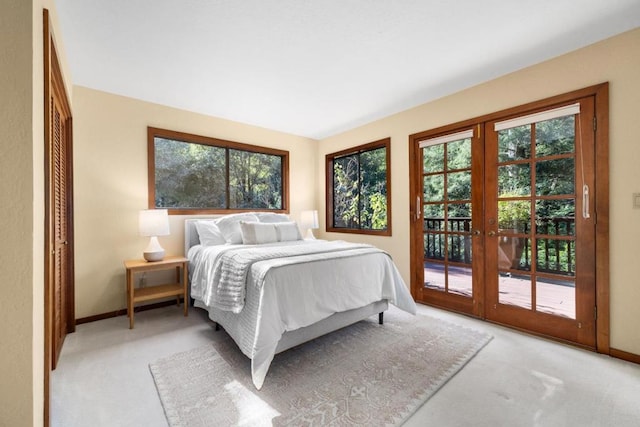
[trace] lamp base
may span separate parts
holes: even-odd
[[[150,239],[149,244],[143,252],[144,259],[149,262],[153,262],[160,261],[165,257],[165,251],[159,243],[156,236],[152,236]]]
[[[314,240],[316,239],[311,228],[309,228],[305,236],[305,240]]]
[[[151,262],[162,261],[165,255],[165,251],[163,249],[162,251],[150,252],[143,252],[143,256],[146,261]]]

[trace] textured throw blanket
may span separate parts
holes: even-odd
[[[349,243],[342,241],[319,241],[310,244],[291,246],[248,246],[230,249],[219,254],[214,264],[212,281],[215,285],[210,290],[211,294],[206,298],[213,307],[238,314],[244,308],[246,279],[250,268],[256,262],[280,258],[301,257],[312,254],[343,253],[366,248],[374,252],[384,252],[370,245]]]

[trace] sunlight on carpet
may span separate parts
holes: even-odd
[[[149,364],[168,421],[171,426],[246,426],[273,425],[292,426],[299,425],[316,426],[336,424],[341,425],[399,425],[409,417],[492,339],[487,334],[421,315],[413,316],[395,310],[386,313],[384,325],[378,325],[375,318],[360,322],[277,355],[272,363],[262,389],[258,390],[252,385],[250,363],[224,331],[216,332],[211,344],[173,355]]]

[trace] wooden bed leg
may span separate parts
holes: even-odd
[[[383,316],[384,312],[380,312],[378,316],[378,320],[380,325],[383,325]]]
[[[215,326],[215,331],[219,331],[220,329],[220,327],[218,323],[216,321]]]

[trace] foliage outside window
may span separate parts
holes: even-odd
[[[149,196],[149,208],[168,208],[170,214],[226,213],[230,212],[252,210],[288,211],[288,152],[279,150],[154,128],[148,128]]]
[[[327,193],[327,231],[346,232],[369,234],[391,235],[391,216],[390,195],[391,181],[390,158],[390,138],[381,140],[339,152],[326,155]]]

